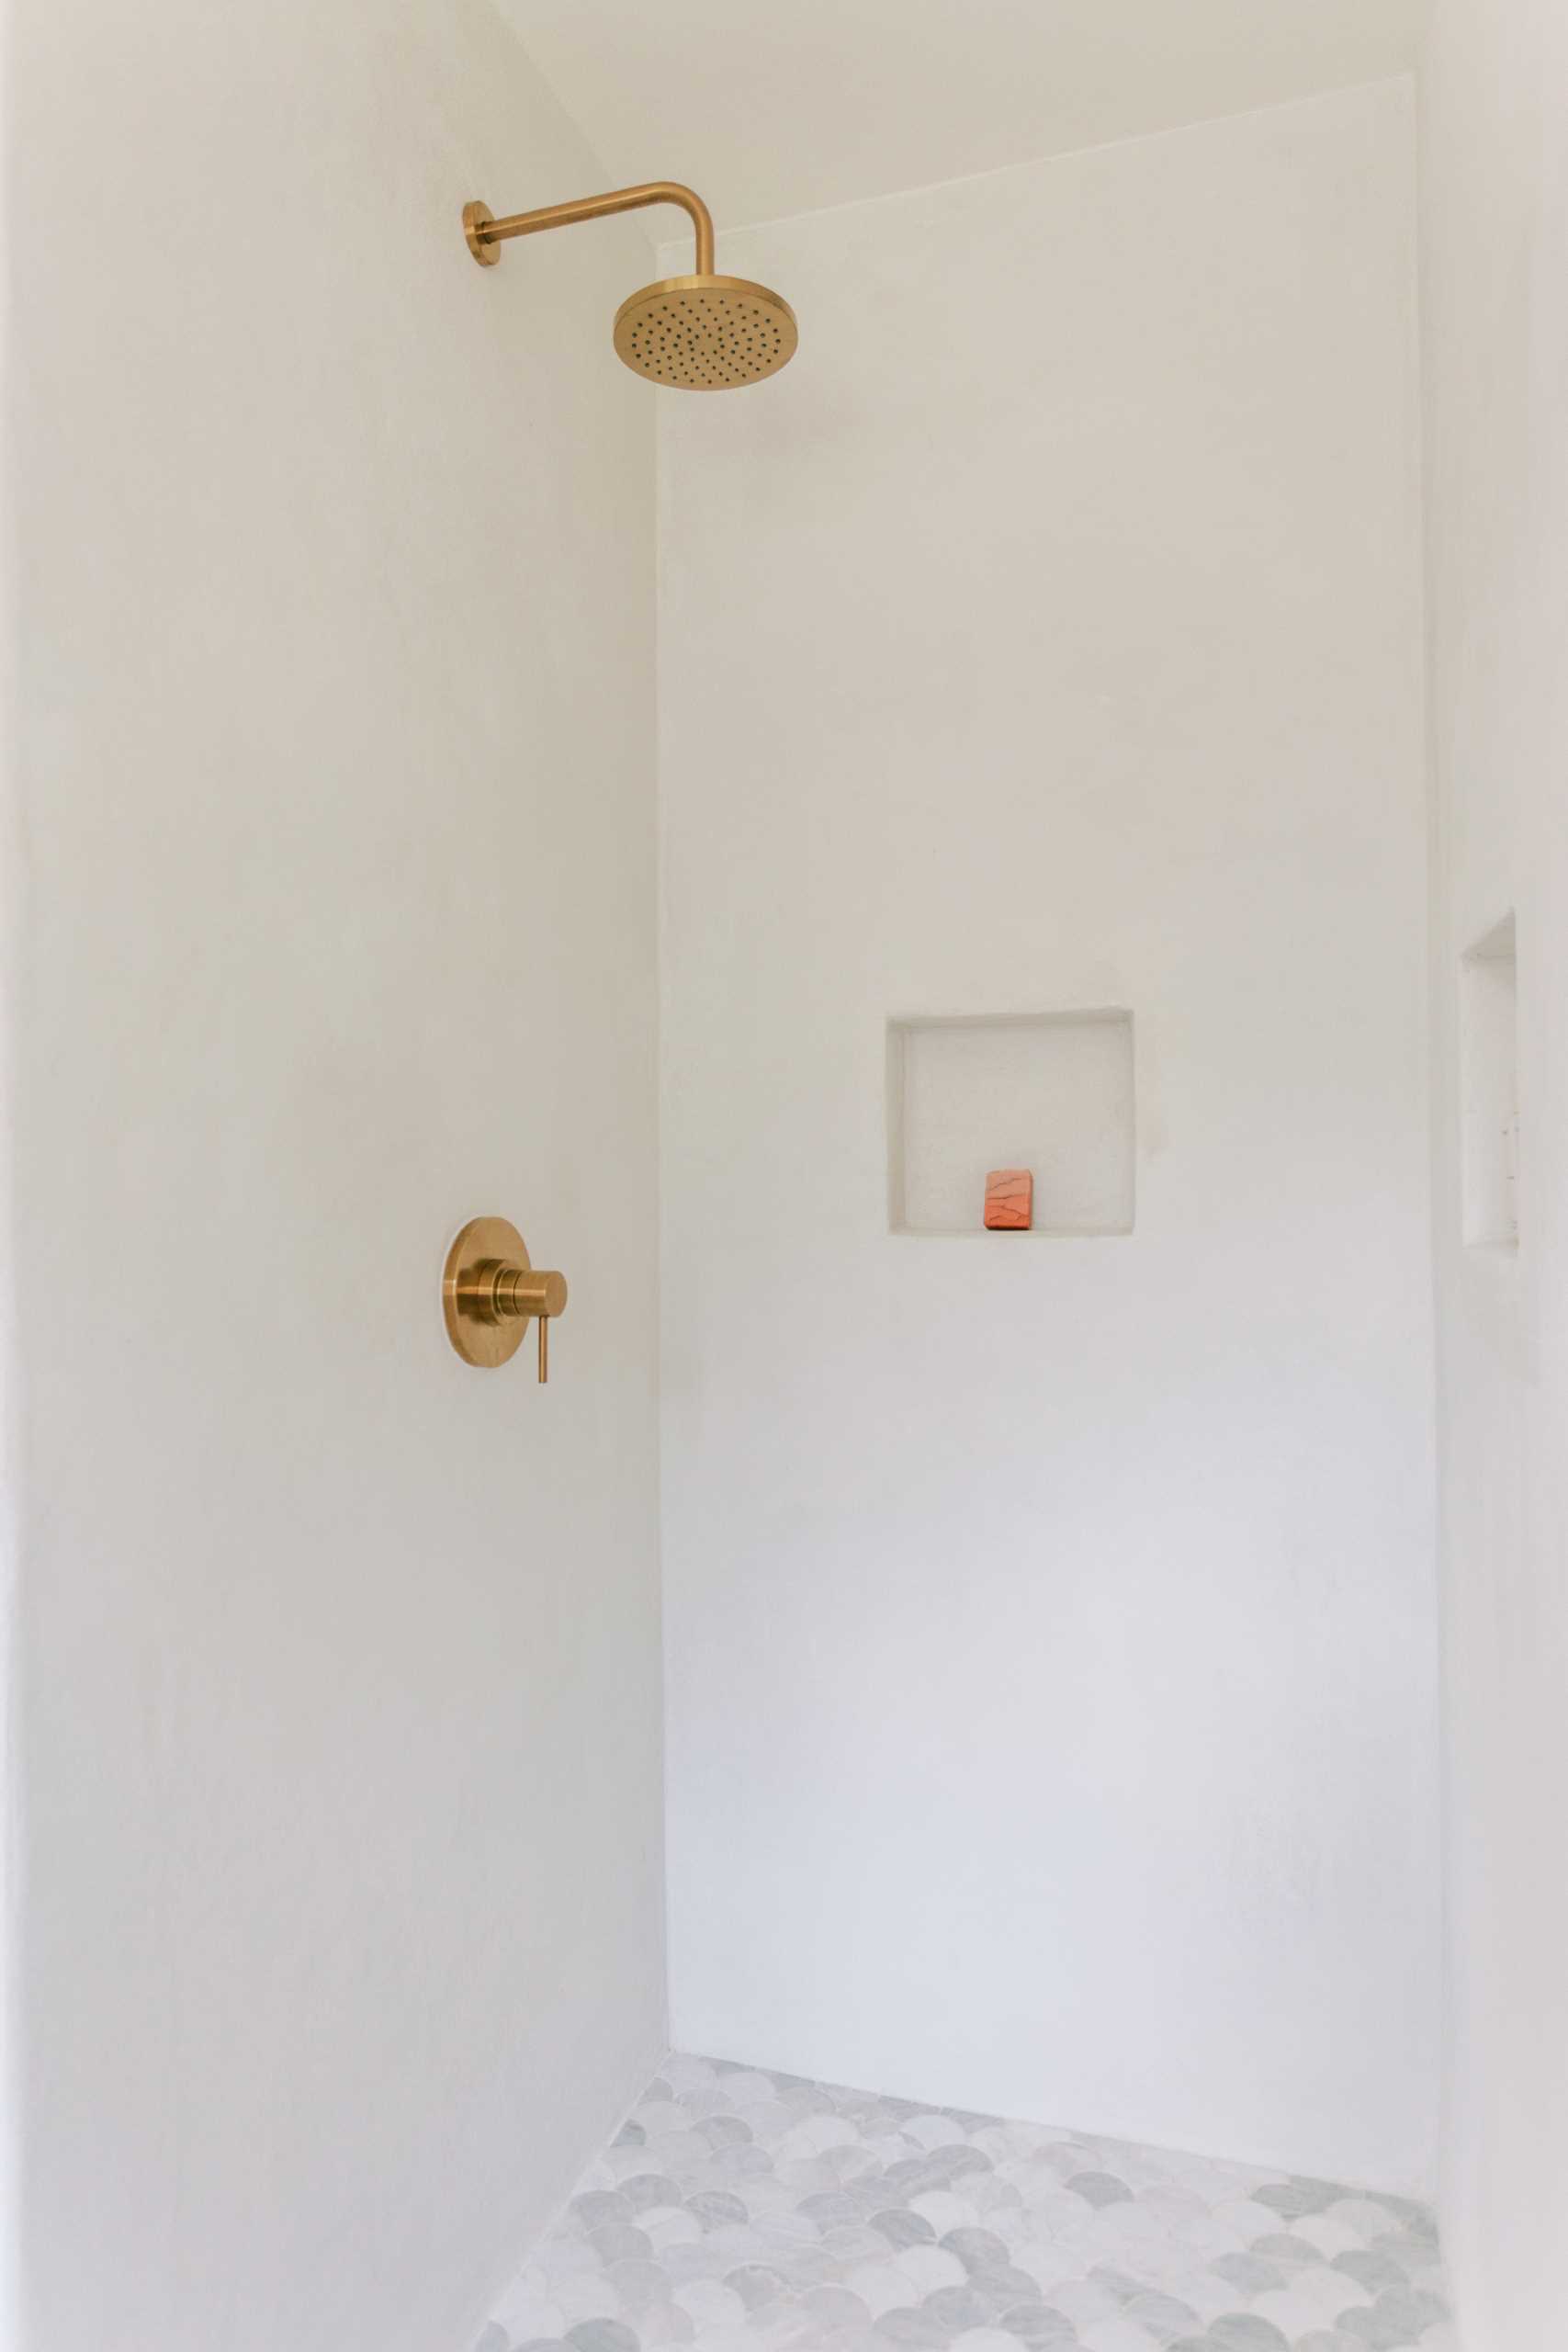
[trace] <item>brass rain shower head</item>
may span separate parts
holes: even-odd
[[[504,240],[661,203],[676,204],[688,213],[695,230],[695,273],[652,283],[628,297],[615,315],[614,345],[624,364],[652,383],[681,389],[721,390],[755,382],[777,372],[795,354],[797,325],[789,305],[770,288],[745,279],[714,274],[714,227],[707,208],[693,190],[676,182],[653,182],[497,220],[483,202],[471,201],[463,209],[466,242],[478,263],[494,266]]]

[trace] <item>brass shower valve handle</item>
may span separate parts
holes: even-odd
[[[489,1318],[501,1323],[514,1317],[536,1317],[545,1320],[563,1313],[568,1296],[566,1281],[559,1272],[502,1262],[486,1271],[488,1295],[484,1309]]]
[[[530,1319],[537,1323],[539,1383],[548,1382],[548,1324],[565,1311],[569,1286],[560,1272],[533,1268],[521,1235],[507,1220],[489,1217],[471,1220],[457,1236],[448,1254],[443,1280],[443,1306],[446,1329],[453,1347],[467,1363],[490,1369],[507,1362],[517,1350]]]
[[[548,1377],[548,1323],[564,1311],[568,1296],[566,1281],[558,1272],[536,1270],[515,1263],[485,1261],[468,1284],[459,1289],[459,1312],[466,1310],[496,1326],[536,1317],[538,1337],[538,1383],[547,1384]]]

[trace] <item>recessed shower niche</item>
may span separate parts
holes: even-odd
[[[999,1017],[918,1017],[889,1020],[887,1034],[888,1193],[890,1229],[895,1233],[930,1236],[982,1233],[986,1175],[998,1168],[1027,1169],[1033,1173],[1033,1238],[1127,1235],[1134,1225],[1134,1022],[1126,1010],[1105,1009]],[[988,1246],[1006,1250],[1018,1237],[991,1234]]]

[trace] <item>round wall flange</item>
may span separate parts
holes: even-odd
[[[502,1264],[528,1269],[532,1263],[521,1234],[508,1219],[484,1216],[468,1222],[457,1235],[448,1253],[443,1277],[443,1306],[446,1330],[454,1349],[469,1364],[494,1369],[511,1359],[521,1344],[527,1327],[526,1318],[495,1318],[489,1310],[495,1272]]]
[[[473,200],[464,204],[463,221],[465,236],[470,251],[477,262],[488,266],[497,265],[502,257],[502,248],[499,243],[487,242],[480,233],[485,225],[493,222],[495,217],[490,208],[480,200]]]

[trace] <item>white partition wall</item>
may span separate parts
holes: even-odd
[[[1437,0],[1430,28],[1423,130],[1433,745],[1438,851],[1433,944],[1438,1178],[1437,1197],[1450,1820],[1450,2057],[1444,2219],[1465,2352],[1535,2352],[1562,2339],[1568,2179],[1568,1896],[1559,1828],[1568,1763],[1568,669],[1562,655],[1568,605],[1568,182],[1563,164],[1568,18],[1555,0]]]
[[[600,167],[480,0],[270,0],[260,8],[16,0],[7,46],[13,578],[19,619],[8,830],[21,844],[14,1127],[20,1508],[17,1734],[6,1768],[21,1843],[21,2176],[26,2352],[456,2352],[660,2051],[663,2024],[656,1553],[651,404],[604,351],[615,300],[648,272],[648,242],[633,223],[536,247],[525,272],[476,269],[458,228],[463,201],[592,186]],[[460,1364],[443,1335],[438,1279],[450,1234],[480,1212],[508,1214],[573,1286],[550,1387]]]
[[[1438,1993],[1423,765],[1413,96],[1396,82],[724,238],[720,266],[786,289],[801,318],[800,356],[763,396],[664,406],[661,423],[666,1507],[674,2020],[682,2043],[835,2078],[1404,2188],[1431,2176]],[[1133,1016],[1136,1203],[1132,1232],[959,1238],[888,1230],[887,1023],[1112,1010]],[[1106,1111],[999,1063],[963,1097],[978,1127],[1017,1085],[1018,1134],[1104,1140]],[[917,1142],[953,1144],[939,1102]]]

